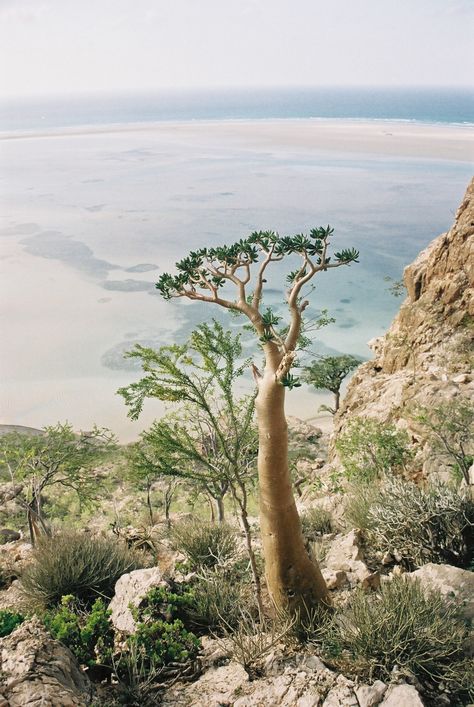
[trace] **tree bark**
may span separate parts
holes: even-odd
[[[334,392],[335,400],[335,411],[336,413],[339,409],[340,405],[340,390],[338,390]]]
[[[224,503],[223,497],[218,497],[214,500],[216,500],[217,515],[218,521],[219,523],[223,523],[225,518],[225,514]]]
[[[263,376],[259,381],[256,407],[258,419],[259,439],[258,465],[260,498],[260,518],[267,584],[271,596],[277,608],[287,610],[294,614],[298,612],[306,613],[310,608],[321,602],[330,603],[327,588],[319,567],[311,561],[305,546],[301,525],[293,494],[288,462],[288,429],[284,411],[285,387],[276,380],[275,371],[268,364]]]

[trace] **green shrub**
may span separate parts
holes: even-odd
[[[32,561],[23,572],[21,580],[24,589],[31,601],[49,607],[58,604],[64,595],[73,595],[83,603],[90,604],[100,595],[109,598],[113,595],[115,583],[123,574],[144,566],[143,556],[127,548],[125,544],[113,538],[95,536],[79,532],[69,531],[59,533],[51,538],[44,538],[39,542],[32,555]]]
[[[186,519],[175,524],[170,528],[169,535],[175,549],[183,553],[187,558],[192,568],[211,567],[224,563],[236,557],[238,553],[238,540],[234,529],[224,523],[216,524],[200,520]]]
[[[396,429],[394,425],[382,423],[372,418],[355,418],[349,422],[344,432],[337,437],[336,446],[347,478],[356,481],[372,481],[378,478],[382,478],[388,473],[398,473],[405,469],[412,456],[412,452],[409,447],[409,438],[406,431]]]
[[[418,582],[408,581],[402,577],[385,583],[380,593],[368,595],[361,590],[354,592],[348,605],[317,627],[313,640],[321,644],[323,652],[333,665],[344,672],[355,674],[365,680],[380,679],[389,681],[395,664],[402,674],[410,678],[414,676],[421,682],[430,686],[442,684],[453,693],[462,693],[472,689],[474,673],[473,662],[465,658],[466,627],[458,621],[455,609],[447,606],[439,593],[425,594]]]
[[[0,638],[7,636],[15,630],[24,620],[24,618],[21,614],[7,610],[0,610]]]
[[[172,664],[178,663],[183,665],[192,661],[196,656],[200,646],[199,639],[190,631],[186,627],[183,620],[186,615],[186,610],[192,602],[188,588],[175,584],[171,587],[160,587],[154,588],[146,595],[139,608],[134,611],[134,615],[136,622],[136,632],[127,639],[127,649],[135,655],[141,666],[141,670],[147,671],[161,669]]]
[[[43,618],[45,625],[53,636],[67,646],[74,654],[80,663],[89,667],[96,665],[111,666],[114,642],[114,632],[110,620],[111,611],[107,609],[105,602],[100,598],[96,600],[89,611],[82,606],[73,595],[62,596],[61,605],[47,612]]]
[[[472,534],[474,527],[474,503],[460,491],[453,487],[442,483],[433,484],[425,489],[418,487],[414,483],[397,479],[387,479],[380,488],[378,496],[367,511],[368,525],[366,533],[369,548],[384,553],[389,552],[411,570],[428,562],[445,563],[463,567],[468,564],[473,551]]]
[[[320,536],[326,534],[331,533],[333,529],[333,523],[332,514],[326,509],[319,506],[305,510],[301,517],[302,530],[304,538],[308,541],[314,541]]]

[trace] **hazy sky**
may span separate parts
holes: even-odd
[[[111,89],[219,86],[377,85],[472,85],[474,73],[474,0],[0,0],[0,92],[4,95]]]

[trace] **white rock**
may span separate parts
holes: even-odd
[[[151,568],[136,570],[130,573],[122,575],[115,585],[115,594],[109,605],[111,612],[111,621],[116,629],[125,633],[134,633],[136,626],[129,605],[138,607],[140,602],[150,589],[164,583],[162,579],[161,573],[158,567]]]
[[[414,572],[405,574],[406,579],[418,579],[424,589],[430,590],[437,590],[450,601],[456,605],[465,619],[470,620],[474,620],[474,573],[466,570],[448,565],[441,565],[430,563],[423,566]]]
[[[351,571],[351,562],[362,560],[362,553],[360,547],[360,537],[356,530],[351,530],[348,534],[337,537],[331,545],[325,559],[325,564],[328,569],[337,570]]]
[[[322,574],[329,590],[341,588],[346,582],[347,580],[347,573],[343,570],[333,570],[326,568],[322,569]]]
[[[388,687],[382,681],[378,680],[371,685],[360,685],[355,691],[360,707],[376,707],[381,701]]]
[[[384,700],[380,705],[380,707],[424,707],[423,703],[415,687],[406,684],[393,686],[389,689]]]

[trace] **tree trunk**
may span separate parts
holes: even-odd
[[[319,602],[330,603],[326,584],[319,568],[309,557],[302,534],[301,525],[292,490],[288,461],[288,429],[284,411],[285,387],[276,381],[275,372],[267,367],[263,376],[259,381],[256,401],[259,435],[258,467],[260,496],[260,518],[267,584],[271,596],[277,608],[288,610],[292,613],[305,612]]]
[[[335,399],[335,411],[336,413],[339,409],[340,405],[340,390],[338,390],[334,393]]]
[[[217,513],[218,521],[219,523],[223,523],[225,518],[225,514],[224,503],[223,497],[217,497],[216,500]]]
[[[153,509],[151,501],[151,484],[147,482],[147,504],[150,520],[150,525],[153,526],[154,524],[154,518]]]

